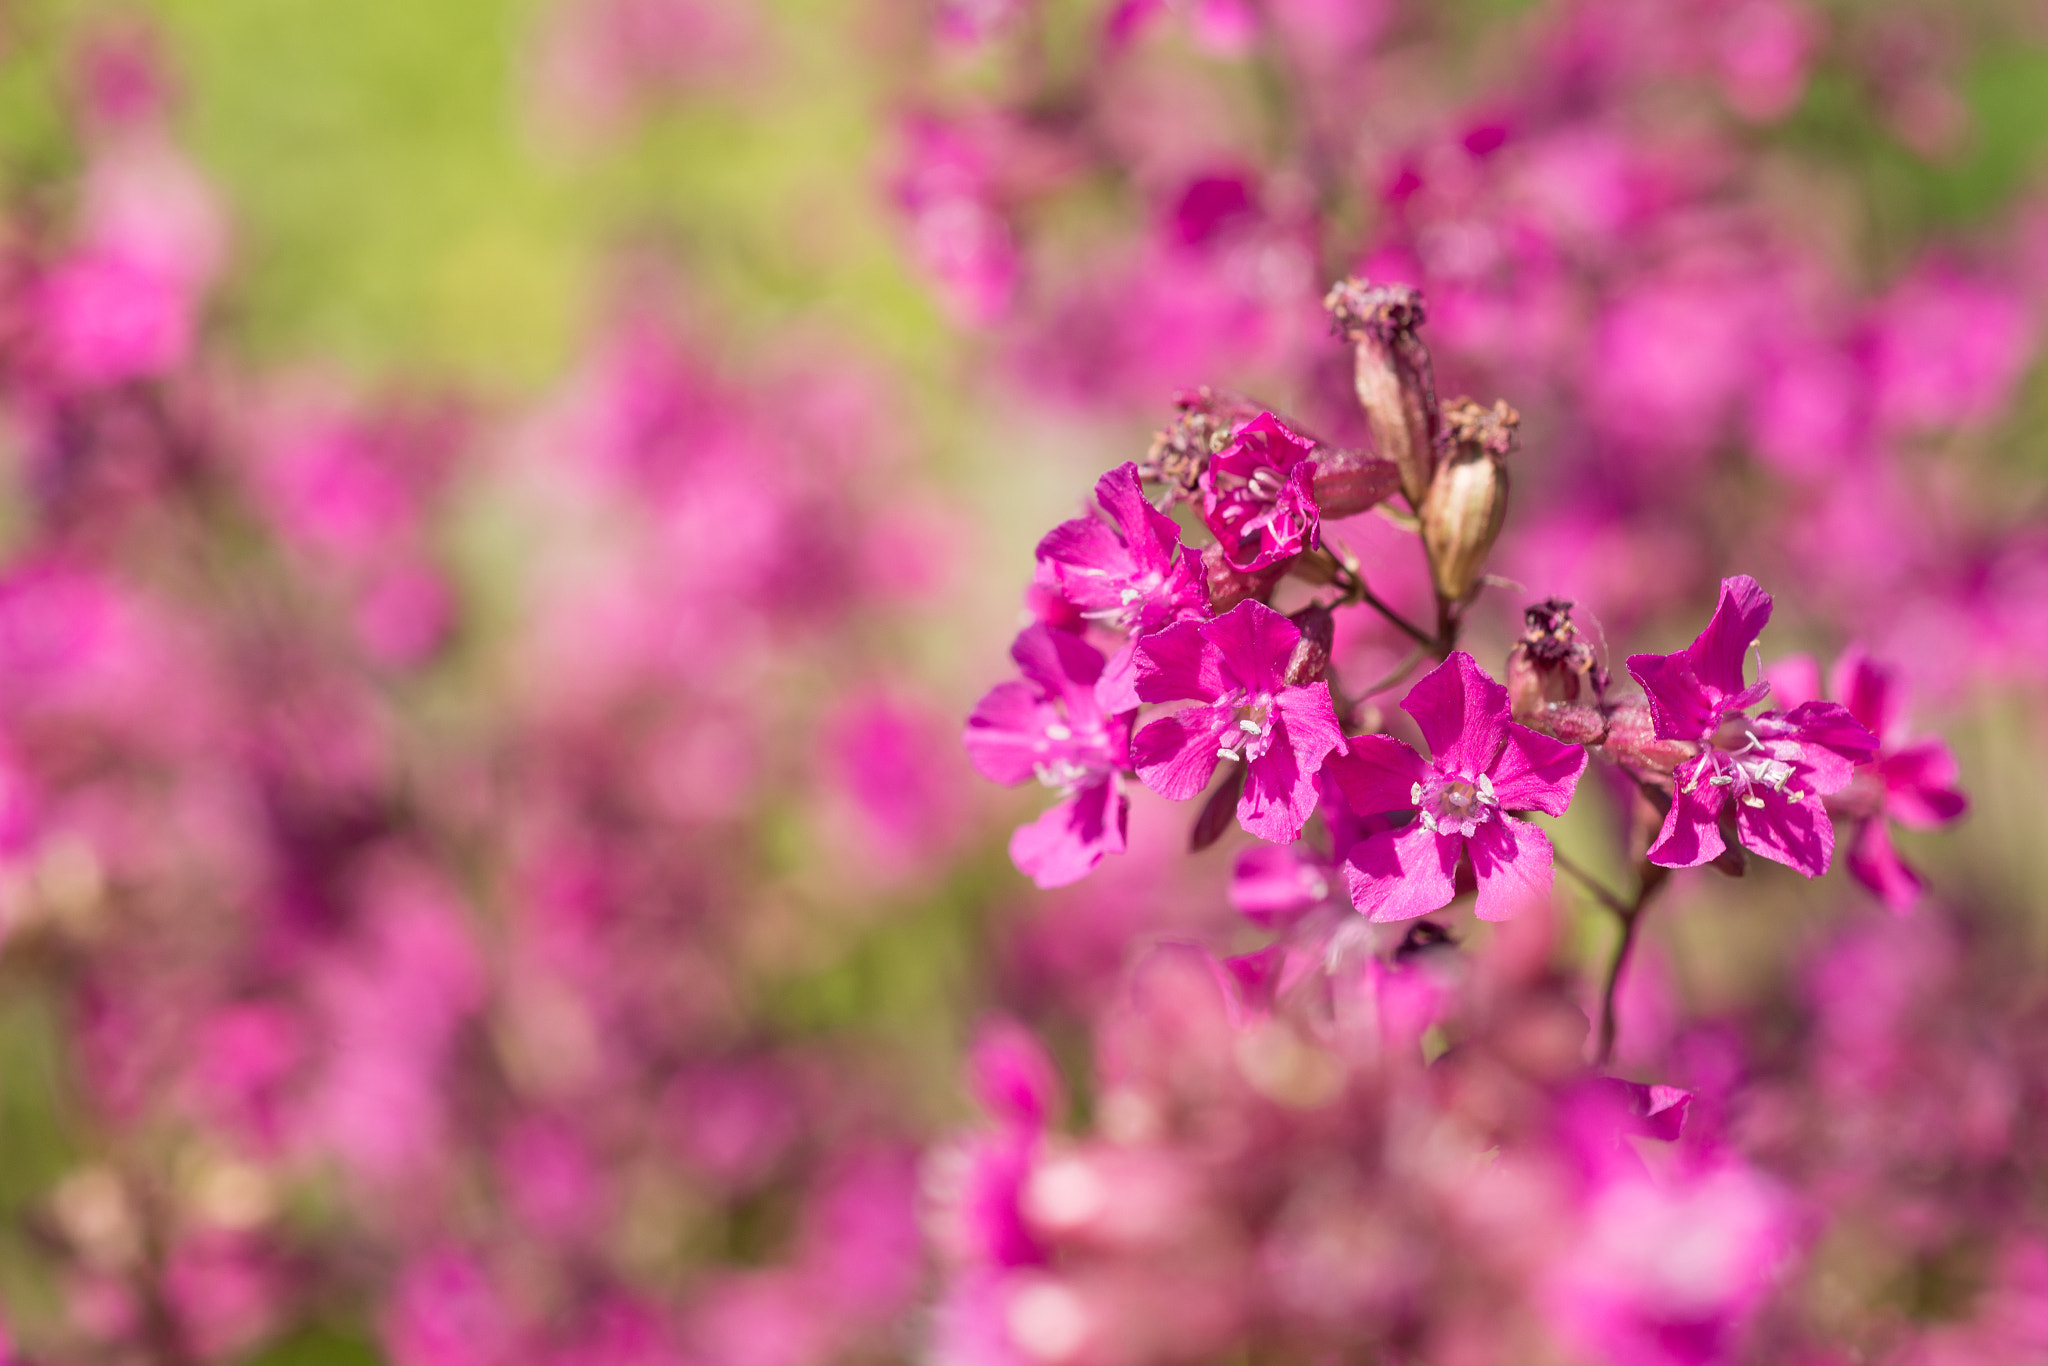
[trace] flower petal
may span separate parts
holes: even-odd
[[[1284,928],[1327,899],[1329,893],[1328,870],[1313,859],[1304,857],[1294,849],[1263,843],[1246,850],[1236,861],[1228,893],[1233,908],[1252,922],[1268,929]]]
[[[1656,840],[1645,854],[1650,862],[1666,867],[1689,868],[1711,861],[1725,850],[1725,842],[1718,828],[1718,815],[1724,800],[1724,788],[1703,786],[1691,793],[1680,793],[1675,796]]]
[[[1477,776],[1490,770],[1504,742],[1511,712],[1506,687],[1489,677],[1467,652],[1456,651],[1408,692],[1400,705],[1416,720],[1440,770]]]
[[[1136,573],[1130,552],[1111,528],[1095,518],[1080,518],[1061,523],[1043,537],[1036,549],[1037,560],[1050,566],[1064,596],[1086,610],[1094,611],[1121,605],[1121,589]]]
[[[1839,702],[1884,745],[1896,743],[1904,719],[1905,690],[1895,671],[1872,660],[1860,645],[1851,645],[1837,660],[1830,676],[1830,694]]]
[[[1105,854],[1125,852],[1128,803],[1116,774],[1111,774],[1081,788],[1072,798],[1054,805],[1034,821],[1015,829],[1008,848],[1014,865],[1040,888],[1050,889],[1076,882],[1093,870]]]
[[[1643,689],[1650,707],[1655,731],[1658,738],[1700,742],[1715,728],[1721,716],[1717,702],[1694,676],[1690,660],[1684,652],[1667,655],[1638,654],[1628,657],[1627,669]]]
[[[1354,847],[1347,861],[1347,878],[1355,907],[1376,922],[1408,920],[1428,914],[1451,902],[1455,894],[1454,873],[1462,841],[1458,837],[1438,835],[1417,822],[1401,830],[1378,833]]]
[[[1484,921],[1509,920],[1525,909],[1549,901],[1554,877],[1552,848],[1544,832],[1528,822],[1509,817],[1487,822],[1465,840],[1477,884],[1476,916]]]
[[[1095,488],[1096,500],[1122,532],[1129,558],[1140,572],[1165,571],[1174,563],[1180,549],[1179,528],[1172,518],[1157,510],[1144,495],[1136,463],[1127,462],[1101,476]]]
[[[1300,636],[1300,629],[1288,618],[1260,602],[1247,599],[1227,613],[1198,627],[1206,640],[1221,654],[1226,679],[1254,694],[1277,693],[1282,688],[1285,669]]]
[[[1219,760],[1219,736],[1231,723],[1229,709],[1192,706],[1151,722],[1136,734],[1132,747],[1133,763],[1142,781],[1154,791],[1172,800],[1189,800],[1205,790]]]
[[[1221,654],[1203,634],[1205,624],[1182,622],[1137,641],[1134,653],[1137,695],[1145,702],[1161,703],[1190,698],[1212,702],[1227,690]]]
[[[1589,759],[1585,747],[1566,743],[1511,722],[1507,727],[1507,740],[1490,774],[1497,799],[1506,810],[1536,810],[1552,816],[1562,816],[1568,807]]]
[[[1907,746],[1879,760],[1876,768],[1886,787],[1886,809],[1898,822],[1912,828],[1931,828],[1955,820],[1966,812],[1969,801],[1956,786],[1960,770],[1947,744],[1932,737]]]
[[[1137,692],[1136,648],[1139,638],[1134,637],[1125,640],[1121,646],[1109,656],[1095,685],[1095,703],[1105,715],[1115,715],[1138,708],[1142,701]]]
[[[1745,691],[1744,675],[1749,649],[1759,638],[1772,612],[1772,598],[1751,576],[1739,575],[1723,579],[1716,608],[1707,626],[1684,653],[1689,659],[1696,679],[1728,696]]]
[[[1757,796],[1762,806],[1750,806],[1746,801],[1736,807],[1737,825],[1744,846],[1751,851],[1792,868],[1811,878],[1825,874],[1831,861],[1835,840],[1833,825],[1820,801],[1809,798],[1796,801],[1767,789]]]
[[[1924,890],[1924,881],[1897,854],[1884,819],[1876,818],[1859,822],[1846,860],[1851,876],[1878,895],[1894,912],[1903,913],[1912,909]]]
[[[974,770],[983,777],[998,784],[1015,785],[1032,778],[1044,754],[1044,727],[1057,717],[1032,685],[1016,679],[999,684],[979,701],[969,719],[962,739]]]
[[[1238,804],[1238,819],[1245,829],[1263,839],[1281,844],[1294,842],[1318,801],[1315,776],[1323,755],[1298,752],[1283,721],[1276,725],[1271,745],[1265,753],[1249,761],[1245,785]]]
[[[1431,766],[1409,746],[1391,736],[1376,734],[1348,738],[1348,754],[1329,757],[1325,766],[1353,812],[1363,815],[1413,809],[1416,804],[1412,788],[1431,774]]]
[[[1069,718],[1085,723],[1093,720],[1099,711],[1094,688],[1105,664],[1101,652],[1078,635],[1035,624],[1022,631],[1012,643],[1011,656],[1027,679],[1036,684],[1046,698],[1059,698],[1067,704]]]

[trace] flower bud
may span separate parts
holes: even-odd
[[[1220,615],[1248,598],[1265,602],[1281,578],[1288,574],[1289,562],[1282,562],[1254,571],[1240,570],[1230,564],[1221,545],[1213,543],[1202,551],[1202,565],[1212,613]]]
[[[1378,453],[1398,468],[1401,488],[1411,507],[1419,509],[1431,485],[1439,426],[1439,416],[1429,352],[1416,331],[1427,318],[1421,294],[1410,286],[1373,284],[1356,277],[1334,285],[1324,300],[1338,330],[1355,348],[1354,384],[1357,396],[1369,420]]]
[[[1283,681],[1289,686],[1304,686],[1324,679],[1334,647],[1334,615],[1328,607],[1313,604],[1291,615],[1289,619],[1300,629],[1301,635],[1286,667]]]
[[[1515,449],[1519,415],[1503,401],[1488,409],[1463,398],[1446,409],[1447,457],[1437,468],[1420,511],[1422,533],[1438,594],[1447,601],[1460,602],[1472,592],[1504,521],[1510,481],[1505,458]]]
[[[1391,461],[1370,453],[1319,446],[1315,451],[1316,469],[1313,484],[1314,497],[1323,517],[1334,520],[1356,515],[1368,510],[1400,490],[1402,485],[1400,468]]]

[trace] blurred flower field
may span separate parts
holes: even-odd
[[[439,1366],[979,1366],[2022,1363],[2048,1358],[2048,928],[2035,846],[2047,815],[2048,14],[2017,0],[435,0],[0,1],[0,1357],[13,1362]]]

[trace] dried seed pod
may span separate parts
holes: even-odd
[[[1431,358],[1417,331],[1427,317],[1420,291],[1404,285],[1375,285],[1356,277],[1335,284],[1324,300],[1337,329],[1355,348],[1354,391],[1369,420],[1378,453],[1397,467],[1403,492],[1412,508],[1419,509],[1432,483],[1440,425]]]
[[[1436,471],[1419,515],[1437,592],[1447,601],[1464,601],[1476,585],[1505,518],[1510,482],[1506,458],[1515,448],[1519,415],[1503,401],[1487,408],[1463,398],[1446,409],[1447,454]]]

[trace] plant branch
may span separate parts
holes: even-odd
[[[1619,916],[1627,917],[1635,913],[1636,908],[1610,889],[1588,870],[1571,859],[1553,846],[1552,856],[1554,864],[1581,884],[1605,906]]]

